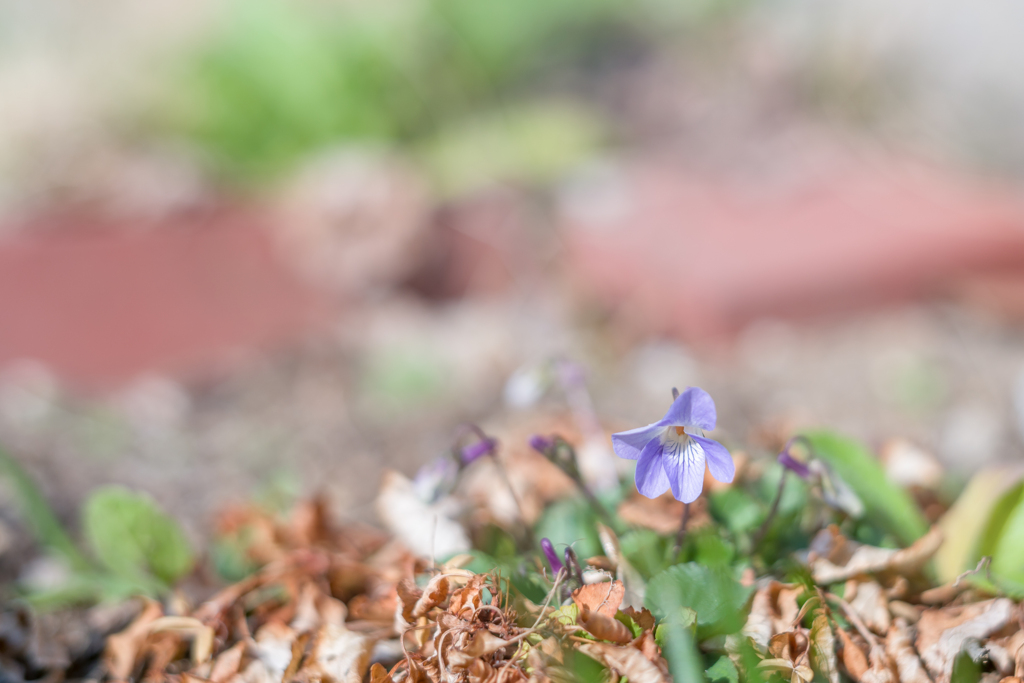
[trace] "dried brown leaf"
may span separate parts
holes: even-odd
[[[884,636],[888,631],[891,624],[891,619],[888,602],[883,589],[880,584],[874,581],[858,582],[855,596],[852,600],[848,600],[850,606],[870,630],[879,635]]]
[[[901,683],[931,683],[931,679],[926,672],[917,652],[912,645],[909,629],[906,623],[897,618],[886,637],[885,644],[886,652],[890,659],[896,666]]]
[[[923,612],[917,626],[916,648],[925,666],[937,683],[948,683],[952,672],[953,662],[965,640],[972,637],[982,640],[1004,628],[1014,618],[1014,604],[1005,597],[959,607],[949,607],[941,609],[930,609]]]
[[[449,590],[449,581],[444,575],[439,574],[431,578],[431,579],[415,604],[412,611],[412,616],[414,619],[423,616],[431,609],[437,606],[447,598]]]
[[[600,612],[591,610],[587,605],[583,605],[577,617],[577,624],[600,640],[604,640],[622,644],[632,641],[632,635],[628,628],[621,622]]]
[[[867,671],[869,667],[867,657],[863,650],[856,644],[848,633],[844,629],[836,627],[836,632],[842,645],[842,663],[849,674],[854,680],[859,681]]]
[[[810,629],[809,644],[809,652],[810,664],[813,670],[819,673],[831,683],[839,683],[839,675],[835,647],[835,640],[827,618],[824,613],[819,613],[815,618]]]
[[[857,544],[845,539],[841,544],[837,539],[828,549],[828,553],[813,558],[811,564],[812,574],[816,583],[824,585],[844,581],[859,575],[888,571],[903,575],[912,575],[918,572],[938,550],[943,540],[942,532],[934,526],[926,535],[916,541],[908,548],[897,550]]]
[[[399,582],[396,587],[397,592],[401,605],[403,619],[408,623],[414,622],[413,612],[420,598],[423,594],[422,589],[418,588],[412,578],[406,577]]]
[[[149,634],[150,625],[163,615],[163,610],[160,604],[153,601],[148,601],[143,610],[126,629],[119,633],[108,637],[104,654],[104,658],[108,674],[112,680],[123,680],[128,678],[131,674],[137,658]]]
[[[869,654],[869,668],[863,675],[861,679],[861,683],[899,683],[896,672],[894,672],[882,646],[876,644],[871,647]]]
[[[743,633],[754,640],[755,644],[764,652],[772,636],[792,630],[799,612],[798,598],[802,588],[773,581],[766,586],[757,590],[752,601],[751,608]]]
[[[604,643],[587,643],[579,646],[579,651],[603,664],[620,676],[626,676],[631,683],[671,683],[671,679],[656,665],[644,656],[640,650],[632,647],[626,647]]]
[[[246,644],[243,640],[219,654],[214,660],[209,677],[210,683],[224,683],[239,672],[241,666],[242,658],[246,648]]]
[[[369,671],[370,683],[394,683],[392,678],[385,667],[378,662],[374,662],[371,666]]]
[[[309,654],[296,675],[296,679],[310,681],[332,681],[336,683],[361,683],[369,663],[372,644],[369,638],[336,624],[324,624],[318,629]]]
[[[633,607],[626,607],[623,611],[644,631],[654,629],[656,622],[654,616],[646,607],[636,611]]]
[[[150,633],[171,632],[189,636],[192,642],[191,653],[193,664],[198,665],[210,659],[213,649],[214,630],[193,617],[187,617],[174,616],[170,617],[161,617],[153,621],[150,625]]]
[[[509,645],[509,643],[486,630],[482,629],[467,636],[461,647],[451,646],[444,654],[444,659],[452,670],[459,671],[468,668],[475,659],[490,655]]]
[[[272,680],[279,681],[284,678],[285,671],[289,669],[293,658],[293,645],[297,634],[287,625],[281,622],[271,621],[259,628],[254,635],[254,646],[253,651],[257,658],[263,665]]]
[[[465,586],[452,592],[448,610],[453,615],[461,616],[466,612],[473,612],[481,606],[482,602],[482,592],[484,583],[486,579],[486,575],[474,575]]]
[[[613,618],[621,606],[625,592],[623,581],[615,581],[586,585],[574,591],[572,595],[574,602],[582,611],[584,607],[608,617]]]

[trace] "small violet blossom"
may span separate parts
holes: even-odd
[[[468,465],[486,455],[492,454],[496,451],[498,443],[496,439],[489,437],[480,440],[461,449],[460,457],[463,465]]]
[[[808,465],[794,457],[791,453],[791,449],[798,437],[793,438],[795,439],[790,439],[777,457],[778,463],[804,480],[808,480],[811,476],[811,471]]]
[[[554,445],[554,441],[547,437],[537,434],[535,434],[529,438],[529,444],[533,450],[547,457]]]
[[[548,561],[553,573],[556,575],[564,569],[564,565],[559,558],[551,542],[548,538],[543,538],[540,543],[543,552]]]
[[[709,394],[700,388],[690,387],[679,395],[661,420],[647,426],[612,435],[613,448],[619,457],[637,461],[635,480],[638,491],[647,498],[656,498],[670,487],[675,498],[685,503],[691,503],[699,497],[703,487],[705,462],[716,480],[727,483],[732,481],[735,473],[734,463],[727,449],[717,442],[704,436],[704,431],[714,429],[717,419],[715,404]]]

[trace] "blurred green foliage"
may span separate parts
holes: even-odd
[[[822,459],[837,472],[864,504],[866,517],[882,530],[894,535],[902,542],[908,545],[928,531],[928,522],[911,496],[904,490],[889,480],[881,464],[865,446],[854,440],[828,431],[814,431],[806,434],[816,457]]]
[[[391,0],[387,2],[319,4],[278,0],[240,0],[226,4],[224,15],[184,59],[169,107],[160,113],[167,125],[198,145],[215,169],[228,178],[248,182],[273,179],[310,154],[341,141],[355,140],[399,144],[425,139],[445,128],[446,122],[465,118],[481,110],[509,111],[509,98],[529,88],[542,72],[558,65],[578,64],[612,48],[608,37],[635,15],[629,5],[611,0]],[[561,132],[578,137],[577,129],[557,120]],[[550,128],[539,131],[545,140],[550,139]]]
[[[191,571],[195,560],[192,550],[178,523],[162,512],[150,497],[115,486],[96,489],[85,502],[82,512],[82,523],[89,554],[82,553],[55,515],[36,484],[12,457],[0,450],[0,473],[11,485],[17,497],[22,517],[42,548],[66,567],[68,576],[58,585],[27,593],[27,599],[39,608],[57,608],[73,604],[129,597],[135,595],[158,595],[168,592],[174,584]]]

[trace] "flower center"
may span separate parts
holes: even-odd
[[[675,428],[674,426],[675,431],[678,436],[681,436],[685,434],[684,427],[680,426],[676,426]]]

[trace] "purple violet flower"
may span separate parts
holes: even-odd
[[[547,437],[537,434],[535,434],[529,438],[529,444],[531,448],[541,454],[546,456],[553,447],[554,445],[554,441]]]
[[[556,575],[564,569],[564,565],[560,560],[551,542],[548,538],[542,538],[540,544],[543,552],[548,561],[553,573]]]
[[[778,463],[788,470],[805,480],[810,479],[811,473],[808,465],[794,457],[790,452],[796,438],[790,439],[777,457]]]
[[[468,465],[482,457],[494,453],[498,444],[497,440],[491,437],[480,440],[463,448],[460,454],[463,465]]]
[[[729,451],[719,443],[704,436],[704,431],[714,429],[717,419],[715,403],[708,393],[698,387],[689,387],[676,399],[662,419],[645,427],[618,433],[612,435],[613,448],[619,457],[637,461],[635,480],[638,491],[647,498],[656,498],[670,487],[675,498],[685,503],[692,503],[702,492],[706,461],[712,475],[716,480],[727,483],[733,480],[735,468]]]

